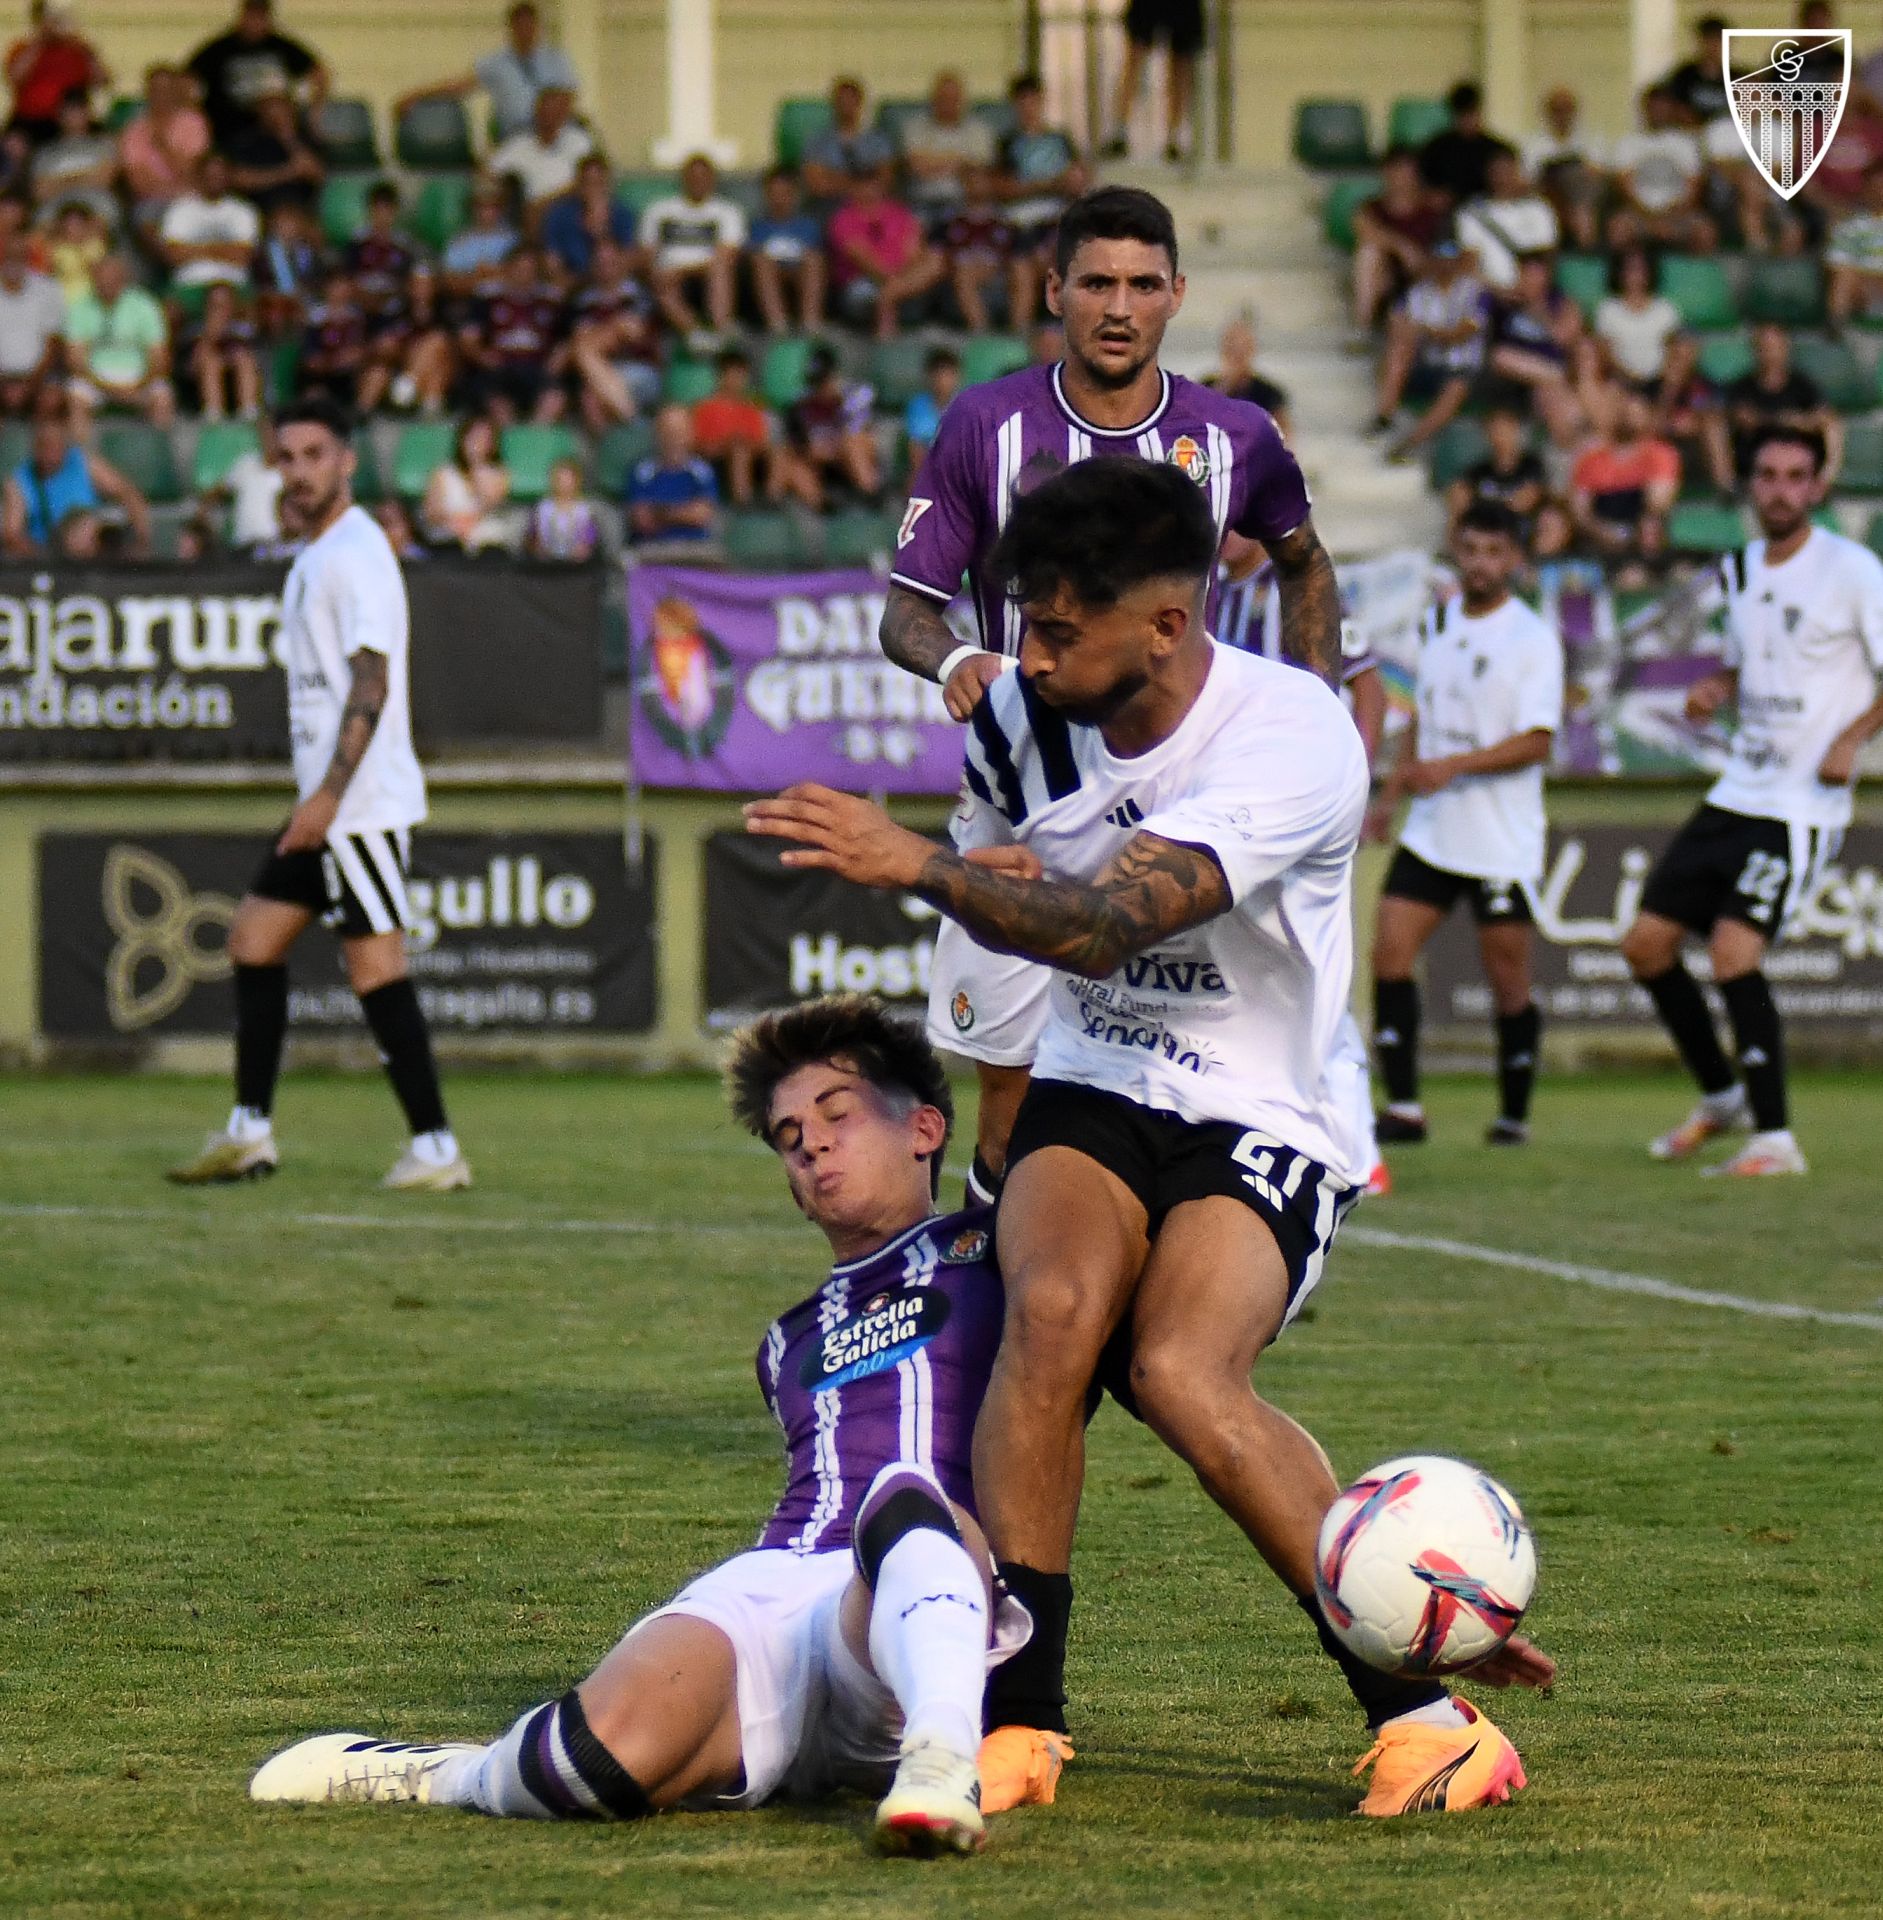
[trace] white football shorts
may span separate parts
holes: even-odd
[[[1038,962],[989,952],[953,920],[942,919],[933,951],[927,1018],[927,1037],[938,1047],[994,1066],[1031,1066],[1046,1021],[1052,969]]]

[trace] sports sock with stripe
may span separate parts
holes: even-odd
[[[971,1755],[978,1749],[989,1634],[986,1592],[980,1571],[958,1538],[923,1525],[900,1536],[883,1557],[875,1579],[868,1640],[871,1662],[902,1708],[905,1737],[934,1737],[956,1752]]]
[[[1745,1085],[1755,1128],[1760,1133],[1783,1131],[1789,1126],[1782,1023],[1769,983],[1762,971],[1755,971],[1717,982],[1735,1038],[1740,1076]]]
[[[1537,1055],[1541,1026],[1540,1009],[1533,1003],[1515,1013],[1496,1016],[1496,1035],[1501,1118],[1521,1124],[1527,1120],[1537,1069]]]
[[[480,1752],[441,1768],[433,1783],[433,1802],[463,1806],[501,1817],[546,1819],[569,1818],[632,1819],[653,1811],[646,1794],[590,1729],[578,1693],[572,1689],[560,1699],[528,1709],[502,1737]]]
[[[1720,1044],[1711,1012],[1696,980],[1683,963],[1677,960],[1673,967],[1653,978],[1640,980],[1683,1061],[1705,1095],[1713,1096],[1729,1092],[1736,1085],[1733,1070]]]
[[[380,1051],[389,1078],[412,1132],[416,1136],[449,1130],[425,1018],[411,979],[402,977],[360,996],[360,1006]]]
[[[1420,998],[1416,981],[1409,979],[1376,979],[1374,1047],[1379,1066],[1391,1103],[1402,1106],[1415,1106],[1418,1100],[1418,1071],[1417,1052],[1420,1017]]]
[[[1034,1629],[1028,1641],[988,1677],[983,1708],[983,1726],[989,1731],[1011,1724],[1067,1734],[1064,1670],[1073,1592],[1070,1574],[1044,1572],[1020,1563],[1002,1561],[997,1570],[1008,1591],[1030,1612]]]
[[[233,968],[236,1009],[235,1093],[237,1106],[263,1118],[271,1113],[287,1027],[289,985],[286,965],[258,966],[238,964]]]

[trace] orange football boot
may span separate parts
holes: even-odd
[[[1075,1756],[1067,1736],[1053,1731],[1010,1725],[997,1728],[983,1739],[977,1757],[981,1779],[981,1808],[984,1815],[1004,1812],[1023,1805],[1052,1805],[1064,1763]]]
[[[1393,1722],[1380,1729],[1373,1746],[1352,1771],[1356,1776],[1373,1766],[1371,1787],[1356,1811],[1368,1817],[1390,1817],[1408,1813],[1439,1811],[1455,1812],[1507,1801],[1528,1783],[1522,1763],[1512,1743],[1482,1714],[1462,1700],[1454,1702],[1468,1718],[1468,1725],[1444,1727],[1415,1722]]]

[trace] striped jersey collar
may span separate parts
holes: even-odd
[[[1066,396],[1062,380],[1064,362],[1059,362],[1052,367],[1051,384],[1055,400],[1067,419],[1082,431],[1097,437],[1125,439],[1140,435],[1155,425],[1169,407],[1172,389],[1170,375],[1160,367],[1160,396],[1156,405],[1148,415],[1130,426],[1119,428],[1108,428],[1096,425],[1079,413]]]
[[[832,1265],[831,1280],[848,1277],[879,1260],[887,1254],[905,1245],[926,1230],[939,1215],[931,1214],[893,1237],[871,1252],[849,1261]]]

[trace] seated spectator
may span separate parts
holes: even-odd
[[[629,539],[637,547],[702,547],[717,539],[720,496],[712,467],[693,450],[690,415],[682,405],[662,405],[654,417],[655,453],[637,464],[629,477],[626,494]]]
[[[262,228],[260,216],[252,204],[233,192],[227,158],[213,150],[203,158],[193,185],[169,204],[160,228],[161,250],[174,282],[180,286],[206,285],[218,280],[247,286]]]
[[[1056,320],[1047,320],[1035,325],[1029,337],[1030,364],[1037,366],[1055,366],[1063,362],[1065,351],[1064,327]]]
[[[464,75],[422,87],[404,95],[394,105],[396,119],[421,102],[448,98],[463,99],[481,91],[486,98],[496,139],[501,141],[529,129],[537,96],[546,87],[559,87],[574,95],[578,82],[573,64],[561,49],[543,44],[538,7],[529,0],[519,0],[508,11],[506,44],[478,59],[473,69]]]
[[[473,184],[468,203],[468,224],[451,238],[441,259],[446,289],[454,298],[469,297],[500,277],[496,273],[521,241],[508,217],[503,189],[496,180],[481,175]]]
[[[1424,272],[1432,248],[1449,233],[1450,217],[1444,198],[1421,178],[1417,154],[1402,146],[1389,151],[1382,162],[1380,191],[1356,208],[1352,287],[1354,327],[1359,334],[1369,334],[1378,324],[1383,310],[1401,298]]]
[[[199,497],[198,508],[222,522],[223,537],[230,550],[249,555],[274,548],[282,538],[280,511],[283,480],[274,460],[274,430],[265,413],[258,420],[259,445],[244,449],[230,464],[221,481]]]
[[[534,559],[570,564],[583,563],[594,557],[601,541],[601,525],[595,505],[585,496],[583,471],[578,460],[564,457],[551,465],[548,494],[533,507],[528,520],[525,539],[525,552]]]
[[[1701,17],[1694,25],[1694,42],[1689,57],[1664,76],[1659,86],[1677,105],[1681,124],[1699,132],[1723,117],[1730,119],[1729,93],[1724,70],[1724,38],[1727,22],[1718,14]]]
[[[164,213],[171,201],[184,191],[210,143],[207,119],[191,102],[191,87],[185,75],[174,66],[159,63],[146,70],[144,108],[121,128],[117,141],[118,172],[130,199],[133,223],[144,244],[153,250]]]
[[[1673,443],[1682,455],[1683,477],[1690,479],[1702,465],[1715,490],[1730,497],[1736,489],[1730,441],[1721,393],[1696,366],[1672,390],[1658,394],[1654,428],[1659,436]]]
[[[681,172],[681,193],[653,201],[641,215],[639,239],[650,260],[653,288],[668,324],[684,336],[703,332],[701,318],[688,297],[696,291],[704,296],[707,327],[716,337],[732,326],[738,254],[746,239],[746,219],[737,205],[717,192],[717,172],[708,156],[697,154],[686,160]]]
[[[159,427],[168,427],[176,416],[168,328],[161,305],[143,288],[133,284],[130,264],[123,254],[109,253],[96,264],[88,294],[68,304],[65,328],[73,424],[83,437],[90,415],[101,408],[137,412]]]
[[[385,534],[396,558],[404,565],[429,558],[429,552],[420,541],[411,514],[404,501],[394,496],[378,503],[370,509],[373,518]]]
[[[266,224],[266,233],[253,258],[253,276],[259,322],[269,339],[279,339],[301,331],[309,308],[318,298],[327,267],[316,224],[305,209],[293,201],[277,203]]]
[[[1459,517],[1471,506],[1487,499],[1507,508],[1518,518],[1525,549],[1534,560],[1558,558],[1569,548],[1573,531],[1563,506],[1551,497],[1545,467],[1541,457],[1526,445],[1526,418],[1514,408],[1492,407],[1485,420],[1488,455],[1451,483],[1446,498],[1450,534],[1455,534]]]
[[[1873,165],[1883,160],[1883,115],[1872,109],[1864,96],[1850,101],[1819,162],[1797,199],[1790,203],[1787,210],[1794,215],[1804,212],[1807,223],[1804,239],[1812,244],[1819,242],[1828,227],[1863,207],[1867,175]]]
[[[224,150],[229,160],[232,186],[255,204],[264,217],[278,204],[289,201],[311,212],[315,210],[326,175],[325,163],[304,131],[299,113],[285,86],[274,86],[254,99],[251,121],[229,139]]]
[[[886,176],[896,160],[894,149],[886,135],[865,121],[865,93],[860,81],[840,76],[831,88],[832,123],[810,140],[802,157],[802,176],[807,193],[825,202],[839,200],[848,190],[851,179],[860,172],[879,171]]]
[[[1507,296],[1493,301],[1489,339],[1488,368],[1494,381],[1515,391],[1541,417],[1557,445],[1570,447],[1581,433],[1584,417],[1574,389],[1583,334],[1581,312],[1573,299],[1554,285],[1552,254],[1538,253],[1522,256],[1516,281]]]
[[[1718,228],[1701,204],[1705,160],[1695,134],[1679,125],[1679,103],[1660,86],[1648,88],[1641,99],[1642,130],[1622,137],[1613,150],[1614,182],[1617,204],[1607,223],[1608,245],[1616,250],[1651,242],[1686,251],[1707,252],[1717,246]]]
[[[878,449],[872,428],[874,395],[869,386],[844,380],[835,352],[827,346],[818,346],[809,359],[805,392],[785,412],[785,440],[776,465],[776,491],[793,496],[813,511],[822,512],[833,483],[867,500],[875,500],[883,485]]]
[[[23,232],[13,231],[0,244],[0,413],[8,417],[30,417],[55,378],[66,309],[65,297],[56,281],[31,269],[29,243]]]
[[[297,373],[297,389],[302,396],[326,397],[350,413],[357,407],[361,384],[369,362],[368,318],[352,279],[343,271],[335,271],[326,281],[316,302],[308,309]]]
[[[1219,368],[1205,377],[1204,384],[1230,398],[1259,404],[1273,417],[1284,439],[1291,437],[1286,390],[1256,370],[1257,342],[1253,316],[1245,310],[1226,324],[1219,339]]]
[[[60,106],[75,91],[88,96],[111,86],[111,75],[92,45],[74,30],[70,8],[59,0],[34,0],[29,10],[30,32],[10,47],[5,58],[5,76],[14,96],[9,129],[37,145],[57,137]]]
[[[567,87],[548,86],[536,94],[530,127],[503,140],[488,157],[490,173],[516,181],[530,231],[534,234],[547,205],[574,185],[576,166],[595,144],[589,133],[573,120],[574,95]]]
[[[1575,528],[1585,552],[1615,568],[1614,584],[1627,590],[1646,585],[1649,571],[1665,558],[1665,520],[1679,493],[1681,473],[1678,451],[1668,441],[1653,436],[1653,405],[1639,390],[1619,388],[1602,412],[1609,422],[1578,456],[1571,470],[1572,512]]]
[[[109,461],[76,442],[63,400],[46,398],[33,419],[29,453],[6,476],[0,503],[0,551],[20,559],[50,554],[59,525],[74,511],[96,511],[107,502],[116,508],[130,529],[133,554],[148,553],[151,519],[145,498]]]
[[[31,163],[32,201],[42,210],[77,201],[90,207],[109,230],[116,228],[120,209],[114,192],[118,173],[117,143],[94,126],[87,94],[75,90],[60,105],[56,136],[38,148]]]
[[[866,170],[853,177],[848,198],[830,218],[827,228],[831,283],[842,313],[857,324],[867,324],[873,316],[876,337],[883,341],[896,335],[902,305],[928,292],[941,280],[946,266],[939,252],[926,244],[920,223],[912,209],[888,196],[879,173]]]
[[[750,225],[749,256],[755,297],[767,331],[779,335],[791,332],[790,295],[796,295],[799,331],[813,332],[823,325],[826,272],[823,224],[803,208],[796,176],[786,167],[772,167],[763,181],[764,213]]]
[[[207,289],[200,318],[185,329],[178,359],[187,397],[206,421],[221,421],[233,410],[245,419],[256,419],[261,412],[262,382],[256,322],[232,286],[220,282]]]
[[[1827,312],[1833,330],[1841,330],[1853,321],[1883,316],[1883,161],[1874,162],[1865,170],[1861,210],[1844,215],[1831,230],[1824,256],[1827,270]]]
[[[760,464],[770,458],[774,443],[773,420],[764,403],[753,394],[751,360],[741,347],[722,348],[716,359],[716,382],[713,392],[695,404],[691,415],[694,449],[713,466],[725,494],[735,506],[746,506],[753,500]]]
[[[471,316],[460,329],[458,345],[467,374],[468,403],[503,426],[519,420],[552,422],[560,418],[567,402],[560,383],[566,357],[561,347],[568,306],[558,291],[545,281],[536,252],[520,247],[506,261],[501,282],[474,302]]]
[[[55,530],[52,548],[53,557],[66,560],[93,561],[106,557],[105,524],[100,514],[90,508],[72,508],[60,520]]]
[[[80,199],[63,204],[56,210],[44,244],[45,262],[68,304],[85,296],[90,291],[92,272],[110,250],[109,234],[93,208]]]
[[[219,551],[217,529],[211,521],[199,513],[192,513],[177,526],[174,535],[174,558],[179,562],[198,562],[214,559]]]
[[[970,172],[991,172],[997,159],[995,130],[984,118],[969,111],[965,88],[958,73],[946,70],[935,77],[927,111],[904,123],[901,135],[901,155],[907,178],[909,200],[919,213],[933,220],[947,216],[967,197],[967,183]]]
[[[456,547],[468,553],[516,548],[518,533],[516,515],[507,508],[511,478],[500,457],[498,427],[488,415],[475,414],[462,423],[455,438],[452,457],[430,475],[420,511],[420,525],[426,542],[435,547]]]
[[[1489,132],[1485,126],[1482,91],[1475,83],[1460,82],[1447,94],[1448,125],[1428,139],[1418,152],[1419,171],[1426,185],[1443,196],[1448,207],[1456,209],[1485,194],[1493,154],[1511,151],[1509,144]]]
[[[542,226],[542,244],[577,278],[589,273],[596,242],[607,238],[629,248],[637,242],[636,224],[632,213],[614,197],[609,166],[604,156],[591,152],[577,164],[572,190],[551,202],[545,211]]]
[[[1656,291],[1653,256],[1637,246],[1620,252],[1610,265],[1611,293],[1598,303],[1593,322],[1593,354],[1584,356],[1584,406],[1599,424],[1602,401],[1615,382],[1623,382],[1658,399],[1682,388],[1693,371],[1697,351],[1673,302]]]
[[[1495,292],[1510,292],[1516,287],[1522,255],[1554,252],[1561,237],[1557,217],[1549,201],[1526,181],[1518,156],[1508,149],[1500,149],[1489,157],[1487,193],[1466,203],[1457,215],[1455,238],[1473,257],[1479,278]]]
[[[576,289],[571,304],[570,365],[576,377],[578,407],[589,430],[600,433],[610,425],[631,420],[658,402],[662,384],[659,312],[650,290],[634,272],[631,253],[611,240],[596,245],[590,277]]]
[[[1016,233],[995,195],[993,174],[985,168],[970,167],[964,175],[965,198],[937,229],[937,238],[947,265],[950,286],[968,332],[979,334],[989,331],[992,325],[985,290],[997,280],[1004,285],[1009,323],[1016,328],[1030,323],[1037,306],[1040,281],[1039,267],[1032,255],[1018,251]]]
[[[1607,143],[1580,125],[1580,100],[1573,88],[1558,85],[1543,98],[1543,128],[1523,143],[1521,154],[1524,170],[1553,208],[1563,231],[1574,247],[1591,252],[1599,245],[1598,215],[1607,191],[1608,157]]]
[[[368,355],[358,394],[358,411],[369,414],[388,401],[393,407],[435,419],[443,414],[457,373],[457,351],[436,271],[426,262],[418,261],[390,295],[377,303],[367,303]]]
[[[1018,75],[1008,89],[1014,125],[999,142],[996,189],[1015,230],[1017,251],[1045,263],[1049,259],[1054,232],[1064,207],[1089,185],[1089,175],[1070,136],[1047,124],[1045,87],[1036,74]]]
[[[1790,338],[1783,326],[1765,321],[1752,328],[1754,368],[1726,385],[1724,392],[1725,425],[1730,435],[1734,471],[1742,483],[1749,475],[1757,437],[1762,430],[1776,426],[1818,433],[1825,445],[1822,473],[1828,487],[1842,465],[1843,422],[1828,404],[1817,382],[1793,365]]]
[[[271,0],[239,0],[237,16],[231,28],[200,46],[188,62],[188,73],[196,84],[215,144],[221,147],[253,126],[257,101],[271,92],[286,90],[304,112],[313,113],[328,95],[329,73],[311,49],[275,29]]]
[[[347,243],[341,262],[370,321],[376,321],[403,299],[407,280],[419,261],[418,249],[399,229],[400,201],[397,189],[390,182],[380,181],[371,188],[367,197],[365,226]]]
[[[941,417],[960,386],[960,360],[954,350],[944,345],[931,348],[925,359],[923,389],[911,397],[905,408],[903,426],[909,457],[909,476],[912,480],[919,471],[938,433]]]
[[[1425,415],[1389,449],[1388,459],[1404,462],[1429,441],[1461,410],[1484,363],[1490,301],[1482,285],[1469,271],[1455,242],[1446,240],[1434,246],[1424,272],[1391,311],[1380,369],[1376,403],[1376,429],[1388,431],[1403,400],[1429,401]]]

